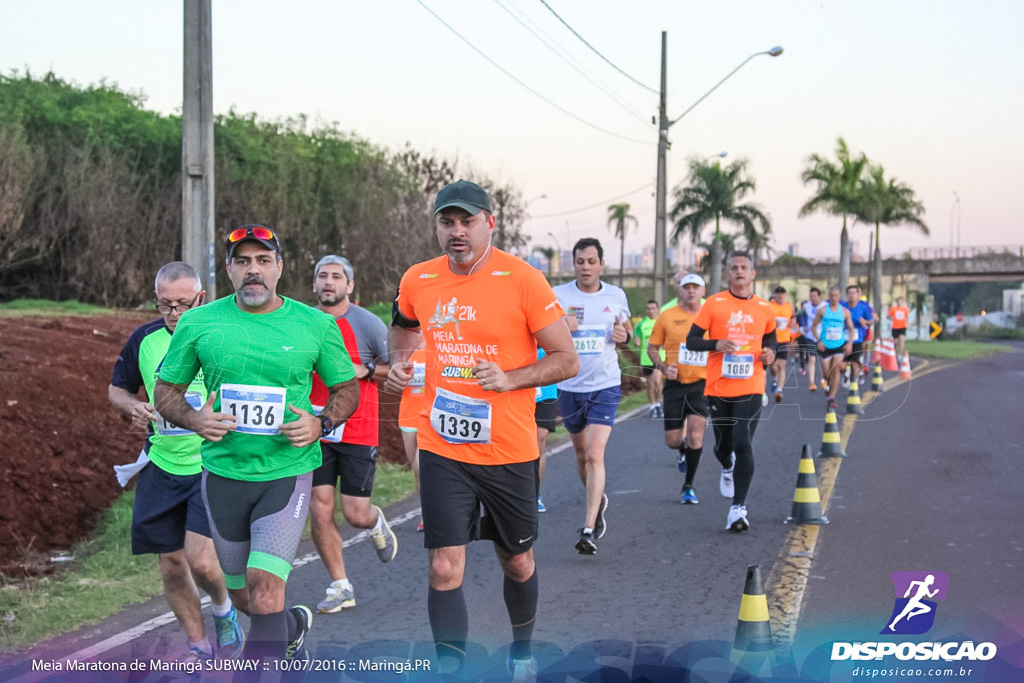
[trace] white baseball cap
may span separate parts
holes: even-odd
[[[690,273],[685,275],[678,280],[678,285],[683,286],[689,284],[694,284],[703,287],[707,286],[704,280],[700,275],[694,273]]]

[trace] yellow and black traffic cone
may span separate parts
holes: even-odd
[[[815,524],[822,525],[829,524],[829,519],[822,514],[821,503],[813,460],[811,454],[811,447],[805,443],[802,448],[802,452],[799,464],[799,471],[793,503],[791,516],[784,523],[809,524]]]
[[[825,424],[821,449],[817,457],[846,457],[846,453],[842,451],[840,430],[839,429],[835,409],[830,406],[825,417]]]
[[[884,382],[882,368],[880,364],[875,364],[874,373],[872,381],[872,390],[878,393],[884,392]]]
[[[859,384],[856,379],[852,379],[849,388],[846,409],[846,414],[864,415],[859,393]]]
[[[769,611],[759,565],[750,565],[747,569],[745,585],[740,607],[736,632],[732,649],[732,662],[751,673],[756,673],[768,660],[774,660],[774,643],[771,631]]]

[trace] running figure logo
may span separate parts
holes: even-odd
[[[890,621],[881,634],[923,634],[933,626],[937,605],[934,599],[945,600],[949,579],[944,572],[894,572],[890,575],[896,596]]]
[[[460,331],[458,318],[456,317],[457,305],[457,300],[454,296],[448,304],[444,304],[439,297],[434,314],[429,319],[427,329],[443,328],[447,323],[454,323],[457,337],[461,341],[463,338]]]

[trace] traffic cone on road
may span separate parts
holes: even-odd
[[[892,372],[899,371],[895,350],[894,341],[890,338],[881,341],[880,348],[876,353],[875,361],[882,365],[884,370]]]
[[[863,410],[859,394],[859,384],[856,378],[853,378],[850,384],[847,401],[846,414],[850,414],[863,415]]]
[[[884,384],[882,368],[880,364],[876,364],[872,381],[872,390],[877,393],[881,393],[884,392]]]
[[[774,659],[774,643],[771,631],[769,611],[759,565],[749,565],[747,571],[745,585],[740,607],[737,627],[732,650],[732,662],[750,673],[755,673],[770,659]]]
[[[900,379],[911,380],[911,368],[909,358],[909,354],[905,354],[900,360]]]
[[[829,407],[825,417],[825,424],[821,449],[817,457],[846,457],[846,455],[842,450],[840,432],[834,408]]]
[[[823,517],[820,497],[813,460],[811,454],[811,447],[805,443],[802,448],[802,452],[799,464],[799,471],[793,503],[791,516],[785,520],[785,523],[829,525],[828,517]]]

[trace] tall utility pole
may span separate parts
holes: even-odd
[[[660,302],[664,302],[667,285],[666,226],[666,156],[669,145],[668,138],[669,129],[698,105],[747,63],[759,55],[780,56],[783,52],[783,48],[778,46],[750,55],[675,119],[668,119],[666,111],[667,70],[667,34],[663,30],[662,35],[661,64],[661,75],[658,130],[659,135],[656,189],[656,228],[654,255],[654,275],[655,279],[654,298]]]
[[[216,299],[215,282],[214,167],[212,92],[212,49],[211,0],[184,0],[184,66],[182,156],[182,260],[193,266],[199,274],[208,300]]]
[[[666,300],[666,270],[667,266],[666,211],[666,160],[668,144],[668,132],[669,124],[666,112],[667,56],[667,32],[663,31],[661,35],[661,74],[659,104],[657,170],[656,197],[656,216],[654,254],[654,299],[663,304]]]

